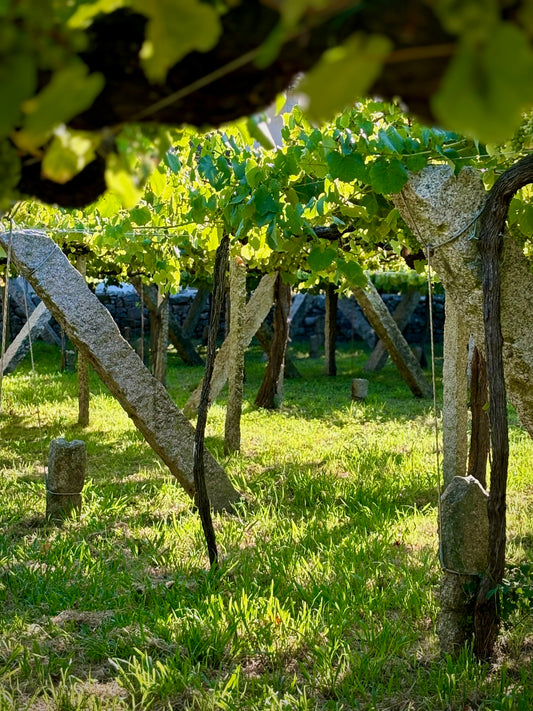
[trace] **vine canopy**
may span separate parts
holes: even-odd
[[[316,120],[326,119],[364,94],[402,98],[408,109],[430,124],[436,123],[487,142],[500,142],[511,136],[519,124],[522,111],[533,105],[533,0],[359,0],[151,0],[8,0],[0,5],[0,87],[3,99],[0,111],[0,207],[5,209],[21,194],[66,206],[81,206],[91,203],[108,188],[138,188],[154,166],[133,175],[131,154],[140,138],[136,126],[149,124],[161,158],[168,149],[159,125],[215,126],[255,112],[272,102],[302,71],[306,73],[301,89],[309,96],[309,115]]]

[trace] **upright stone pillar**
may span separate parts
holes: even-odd
[[[474,629],[474,610],[479,580],[487,565],[488,545],[488,512],[487,508],[488,494],[474,477],[454,476],[441,498],[440,532],[440,554],[443,571],[440,587],[440,613],[437,628],[442,653],[457,654],[472,640]]]
[[[90,410],[90,395],[89,372],[89,361],[82,352],[78,352],[77,368],[78,376],[78,425],[85,427],[89,426]],[[76,267],[84,279],[86,278],[87,256],[85,253],[77,254],[76,263]]]
[[[72,514],[79,514],[81,510],[81,492],[84,486],[86,470],[86,446],[84,441],[80,440],[66,441],[63,437],[52,441],[49,448],[48,467],[48,474],[46,482],[46,518],[53,522],[59,523]]]
[[[471,168],[464,168],[457,176],[449,166],[433,165],[412,176],[401,192],[394,196],[394,203],[424,249],[432,245],[431,264],[445,288],[447,300],[453,299],[458,312],[458,317],[473,336],[478,347],[482,347],[484,336],[480,258],[476,234],[476,222],[487,196],[481,173]],[[533,309],[533,275],[521,246],[506,232],[503,243],[501,270],[501,321],[503,340],[503,353],[507,393],[524,427],[533,436]]]
[[[460,316],[453,300],[449,298],[445,303],[443,382],[443,467],[444,485],[447,486],[455,476],[464,476],[466,472],[467,451],[468,395],[468,386],[467,377],[469,333],[464,320]]]

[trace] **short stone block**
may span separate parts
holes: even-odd
[[[63,438],[53,440],[50,444],[48,462],[48,474],[46,482],[46,516],[48,520],[59,523],[73,513],[79,514],[81,510],[81,492],[84,486],[86,470],[86,446],[84,441],[80,440],[67,441]]]
[[[487,507],[488,495],[477,479],[471,476],[463,477],[455,475],[441,497],[441,526],[440,537],[444,569],[463,575],[479,575],[484,573],[487,564],[488,546],[488,512]]]
[[[351,393],[351,399],[353,400],[360,401],[365,400],[368,394],[369,386],[369,381],[366,379],[357,378],[352,380]]]

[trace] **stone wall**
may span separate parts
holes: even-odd
[[[141,331],[141,319],[140,298],[134,288],[129,285],[120,287],[99,285],[96,290],[96,295],[110,312],[124,336],[128,334],[131,340],[139,339]],[[291,330],[291,340],[296,341],[306,341],[313,333],[323,337],[325,313],[325,295],[309,295],[305,316],[298,319],[296,327]],[[409,342],[414,344],[428,342],[429,332],[426,297],[422,297],[418,306],[404,334]],[[170,297],[170,308],[181,326],[183,323],[196,292],[192,289],[186,289]],[[444,296],[435,294],[433,303],[436,341],[442,342],[444,319]],[[339,310],[338,315],[338,342],[360,341],[358,334]],[[9,319],[9,337],[11,341],[25,322],[25,315],[21,309],[12,304]],[[208,306],[206,306],[193,334],[193,339],[203,340],[208,322]],[[396,294],[385,294],[383,298],[389,310],[393,311],[402,297]],[[150,326],[148,309],[144,306],[144,334],[149,335]],[[35,305],[39,300],[35,294],[30,295]],[[356,303],[355,308],[359,313],[359,317],[364,318]],[[220,328],[224,331],[224,323]]]

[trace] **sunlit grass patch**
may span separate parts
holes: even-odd
[[[224,393],[209,412],[208,443],[244,496],[233,514],[214,517],[222,564],[216,574],[209,574],[202,532],[191,502],[93,374],[91,378],[91,423],[85,430],[77,427],[76,374],[60,373],[55,350],[39,346],[36,377],[26,364],[5,380],[0,452],[3,537],[0,541],[0,711],[59,709],[201,709],[426,710],[471,709],[523,711],[533,695],[531,617],[522,606],[507,621],[499,659],[492,668],[476,663],[467,651],[458,660],[440,659],[434,629],[438,610],[437,481],[432,404],[413,398],[390,364],[372,379],[366,402],[350,402],[350,379],[360,376],[365,354],[339,353],[339,375],[333,379],[322,374],[321,363],[296,352],[303,379],[285,382],[285,400],[279,412],[258,411],[252,404],[264,366],[254,351],[248,359],[241,454],[223,457]],[[88,452],[88,473],[81,516],[58,529],[44,523],[43,464],[51,438],[85,439]],[[512,427],[509,497],[509,563],[515,566],[531,559],[533,545],[531,441],[515,422]],[[171,356],[169,391],[181,406],[202,376],[200,368],[184,368]]]

